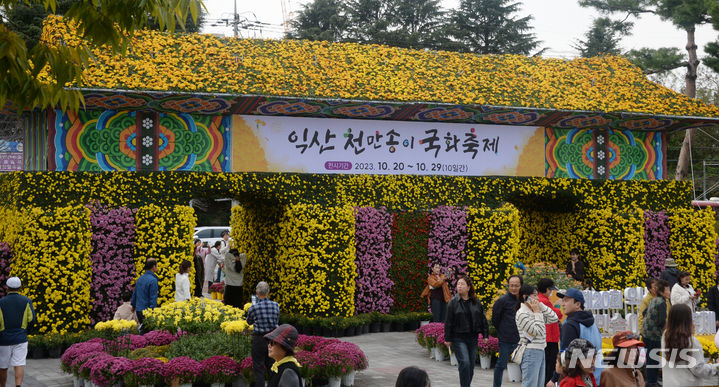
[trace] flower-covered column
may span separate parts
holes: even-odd
[[[669,218],[664,211],[655,212],[648,210],[644,212],[644,224],[645,260],[647,276],[650,277],[659,278],[661,272],[664,270],[665,260],[671,257],[669,241],[670,232],[668,222]]]
[[[356,254],[355,263],[357,267],[357,277],[355,293],[355,307],[357,313],[365,313],[375,311],[383,313],[388,313],[393,304],[391,293],[393,282],[389,277],[391,251],[391,232],[392,216],[384,209],[366,208],[355,208],[355,226]]]
[[[91,289],[93,304],[91,315],[92,324],[112,319],[115,311],[122,302],[123,293],[132,292],[132,280],[135,276],[135,265],[132,256],[135,236],[134,211],[126,207],[114,208],[109,208],[97,205],[87,207],[91,209],[90,220],[92,227],[92,255],[93,271]]]
[[[427,301],[419,297],[426,284],[427,272],[427,245],[429,228],[428,213],[421,211],[415,212],[403,212],[393,215],[390,278],[394,283],[392,290],[392,295],[394,302],[393,309],[399,311],[427,311]]]
[[[450,269],[453,274],[449,283],[450,291],[454,294],[456,286],[456,281],[458,276],[467,274],[467,263],[465,249],[468,240],[467,225],[467,212],[463,209],[454,207],[442,206],[431,211],[430,218],[430,228],[428,244],[428,248],[429,266],[438,263],[442,266],[443,270]]]

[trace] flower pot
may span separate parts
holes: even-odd
[[[333,330],[334,329],[330,328],[323,327],[322,330],[321,336],[326,337],[332,337]]]
[[[392,322],[392,331],[395,332],[400,332],[405,330],[405,324],[402,322]]]
[[[345,329],[336,327],[332,331],[332,337],[342,337],[344,330]]]
[[[350,326],[345,328],[343,333],[345,337],[348,337],[355,336],[356,327],[352,326]]]
[[[430,359],[434,359],[435,355],[435,348],[431,347],[432,348],[428,348],[429,353],[429,357]]]
[[[47,355],[45,349],[40,347],[33,347],[29,352],[30,358],[33,359],[43,359],[47,357]]]
[[[427,325],[431,322],[430,321],[424,320],[425,321],[420,321],[420,327]]]
[[[507,366],[507,371],[505,374],[510,382],[519,382],[521,379],[521,372],[520,365],[516,363],[508,363]]]
[[[481,355],[479,357],[480,363],[480,367],[483,369],[489,369],[491,364],[491,356]]]
[[[368,323],[369,324],[365,324],[362,326],[362,330],[361,334],[368,334],[370,331],[370,324]]]
[[[420,322],[417,320],[413,321],[411,321],[406,324],[406,329],[412,331],[418,330],[420,326]]]
[[[450,355],[450,364],[453,366],[457,366],[458,364],[457,357],[456,359],[456,355],[453,351]]]
[[[435,360],[438,361],[443,361],[445,360],[445,356],[444,353],[438,348],[436,347],[432,349],[435,351]]]
[[[52,347],[48,349],[48,357],[54,359],[60,358],[63,352],[61,346],[55,346],[57,347]]]
[[[223,383],[214,383],[210,384],[210,387],[223,387],[226,385]]]
[[[76,375],[73,375],[73,387],[84,387],[84,380],[80,378]]]
[[[217,300],[217,292],[212,291],[210,294],[211,294],[211,299],[215,300],[216,298]]]
[[[192,383],[183,383],[181,384],[177,385],[180,387],[192,387]]]
[[[224,293],[218,293],[218,297],[217,299],[221,301],[222,301],[224,297]]]
[[[383,322],[381,323],[382,327],[382,332],[389,332],[391,331],[392,323],[390,322]]]
[[[329,385],[329,387],[341,387],[341,377],[331,377],[328,379]]]
[[[357,372],[353,370],[347,374],[342,377],[342,385],[347,386],[353,386],[354,384],[355,377],[356,373]]]
[[[377,333],[381,331],[382,325],[380,322],[372,322],[370,325],[370,332],[373,333]]]

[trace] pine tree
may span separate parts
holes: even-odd
[[[389,44],[400,47],[415,48],[445,49],[448,41],[443,33],[445,26],[445,12],[441,9],[439,0],[393,0],[390,4],[389,12],[391,19],[390,31],[387,35]]]
[[[450,34],[454,39],[454,43],[459,51],[472,52],[482,54],[517,54],[528,55],[538,48],[540,42],[536,38],[529,23],[533,18],[529,16],[519,17],[514,15],[521,10],[521,3],[507,0],[461,0],[458,8],[452,13]]]
[[[344,11],[344,4],[339,0],[315,0],[304,5],[302,9],[291,23],[292,30],[285,36],[290,39],[303,39],[336,42],[344,41],[348,25],[348,21]]]
[[[573,47],[579,52],[581,57],[591,57],[603,55],[619,55],[622,51],[619,44],[622,38],[627,35],[633,26],[631,22],[615,21],[605,17],[601,17],[594,20],[591,28],[585,35],[585,40],[578,40]]]
[[[687,67],[685,94],[691,98],[696,98],[696,87],[697,71],[701,62],[698,58],[695,34],[697,26],[712,22],[712,14],[718,13],[716,0],[580,0],[580,5],[584,6],[593,7],[604,13],[622,13],[629,17],[637,17],[646,13],[655,14],[668,21],[681,30],[685,31],[687,39],[686,48],[686,56],[684,60],[678,60],[677,56],[678,50],[670,48],[653,49],[645,49],[631,53],[645,60],[638,63],[646,73],[666,71],[682,67]],[[689,148],[694,132],[693,128],[685,131],[685,136],[675,174],[675,180],[683,180],[687,175],[689,164]]]

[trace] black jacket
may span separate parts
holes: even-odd
[[[708,304],[709,310],[714,311],[715,315],[716,321],[719,321],[719,290],[716,286],[712,286],[708,293]]]
[[[270,379],[268,382],[268,387],[301,387],[302,385],[298,367],[292,362],[288,362],[280,365],[277,373],[270,372]]]
[[[665,280],[669,283],[669,287],[672,288],[679,280],[678,281],[678,276],[680,272],[677,268],[672,267],[670,268],[666,268],[660,275],[660,279]]]
[[[572,264],[571,260],[570,260],[567,265],[566,274],[572,276],[575,280],[579,281],[583,281],[584,276],[585,272],[584,263],[580,260],[579,259],[575,265],[575,269],[576,270],[572,271]]]
[[[482,334],[485,338],[488,334],[488,324],[481,302],[477,298],[476,302],[469,302],[471,316],[472,316],[471,326],[469,321],[467,321],[463,308],[460,305],[460,295],[455,295],[450,301],[447,306],[447,314],[444,327],[445,329],[445,341],[452,342],[455,334]]]
[[[492,309],[492,324],[497,329],[498,341],[516,344],[519,342],[519,334],[516,326],[515,315],[515,310],[517,303],[517,298],[509,293],[507,293],[495,302]]]

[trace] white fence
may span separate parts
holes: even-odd
[[[613,336],[614,333],[627,330],[639,334],[638,317],[638,310],[642,299],[647,292],[647,288],[638,287],[634,288],[626,288],[623,292],[618,290],[600,291],[584,290],[585,309],[593,312],[595,319],[595,323],[605,337]],[[715,315],[714,311],[700,311],[693,313],[693,319],[697,335],[716,334]],[[622,317],[621,311],[624,311],[624,317]]]

